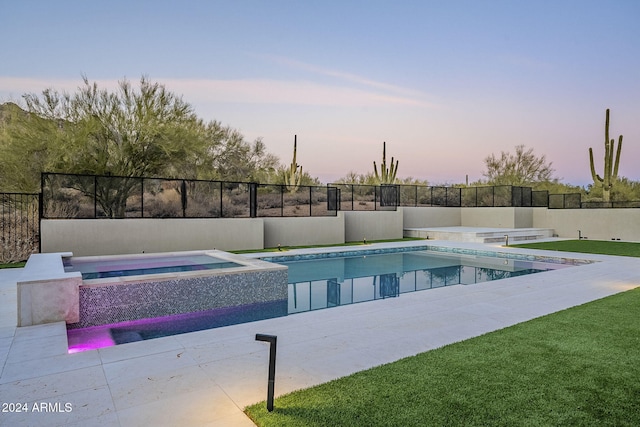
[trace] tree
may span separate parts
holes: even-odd
[[[247,142],[239,131],[222,125],[218,122],[213,121],[208,126],[209,137],[215,142],[208,151],[210,175],[202,178],[231,181],[246,182],[269,182],[275,179],[279,165],[279,159],[274,155],[267,152],[266,147],[262,139],[258,138],[251,143]]]
[[[17,105],[13,103],[0,104],[0,191],[11,192],[38,192],[40,187],[40,172],[50,167],[49,147],[56,142],[49,139],[25,137],[30,132],[27,128],[17,125],[29,119],[28,113],[23,110]],[[52,131],[56,130],[54,125],[43,119],[32,118],[29,120],[35,128],[48,128]]]
[[[373,173],[369,172],[365,174],[359,174],[354,171],[349,171],[345,176],[338,179],[333,182],[340,184],[370,185],[377,185],[379,184],[375,177]]]
[[[104,182],[100,188],[92,188],[93,182],[77,180],[75,188],[87,194],[95,193],[104,212],[113,216],[123,216],[127,197],[139,183],[138,177],[187,178],[267,182],[275,178],[279,165],[278,158],[267,152],[265,144],[258,138],[252,143],[245,141],[241,133],[216,121],[206,123],[197,117],[190,105],[158,83],[153,83],[143,76],[137,89],[127,80],[120,81],[115,91],[103,90],[83,76],[83,84],[74,94],[62,93],[49,88],[40,94],[27,94],[23,96],[26,106],[24,110],[13,104],[3,104],[0,113],[0,191],[21,191],[38,192],[40,187],[40,171],[80,174],[121,176],[116,188],[111,188]]]
[[[515,147],[515,154],[504,152],[498,158],[493,154],[485,158],[486,171],[482,174],[487,178],[489,184],[496,185],[512,185],[516,186],[527,185],[533,185],[538,183],[557,180],[553,175],[555,171],[551,166],[551,162],[547,163],[545,155],[539,157],[535,155],[532,148],[526,149],[525,145],[519,145]]]
[[[353,171],[350,171],[344,176],[335,181],[335,183],[346,184],[369,185],[380,185],[373,173],[369,172],[366,174],[359,174]],[[411,185],[428,186],[429,184],[428,180],[424,180],[410,176],[403,178],[396,178],[395,182],[399,185]]]
[[[202,163],[207,152],[207,144],[202,121],[197,118],[190,105],[158,83],[152,83],[143,76],[138,90],[134,89],[129,81],[123,80],[118,83],[118,90],[114,92],[99,88],[96,82],[92,84],[84,77],[84,85],[73,94],[63,93],[50,89],[43,91],[42,95],[28,94],[24,96],[28,114],[9,128],[10,138],[16,147],[42,147],[44,161],[40,163],[41,170],[80,174],[113,175],[121,177],[117,180],[102,180],[98,182],[77,178],[67,184],[85,194],[93,196],[106,214],[111,217],[123,217],[127,198],[140,185],[139,176],[172,175],[177,172],[194,170],[193,164]],[[39,177],[33,177],[34,181],[39,182]]]
[[[59,93],[50,89],[44,91],[43,96],[25,95],[28,110],[31,114],[57,123],[61,144],[54,148],[64,151],[56,156],[58,169],[63,169],[67,172],[117,175],[122,176],[144,176],[166,174],[174,166],[173,161],[187,159],[193,161],[207,150],[207,142],[202,131],[202,124],[190,105],[158,83],[152,83],[144,77],[140,80],[139,90],[135,90],[127,79],[119,82],[117,92],[111,92],[105,89],[99,89],[97,83],[92,84],[84,77],[84,85],[74,94]]]

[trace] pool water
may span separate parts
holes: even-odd
[[[278,262],[288,266],[288,300],[226,308],[151,319],[145,319],[82,329],[68,330],[69,351],[73,352],[136,341],[284,316],[296,313],[387,298],[395,298],[405,293],[461,284],[466,285],[536,273],[565,267],[569,265],[491,257],[484,257],[435,253],[426,251],[392,253]]]
[[[287,301],[283,300],[240,306],[223,308],[199,312],[130,321],[79,329],[69,329],[67,333],[69,353],[72,353],[150,339],[215,328],[278,317],[287,316]]]
[[[119,258],[107,260],[101,259],[95,260],[64,258],[64,267],[66,272],[81,272],[83,280],[116,277],[193,271],[240,267],[240,264],[223,260],[207,255],[186,255],[182,256],[160,256],[149,258]]]
[[[551,264],[502,258],[469,256],[448,254],[444,255],[427,251],[395,253],[301,261],[283,262],[289,269],[289,314],[392,297],[397,297],[404,293],[460,284],[467,285],[499,279],[503,279],[566,267],[562,264]]]

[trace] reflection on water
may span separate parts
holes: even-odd
[[[362,302],[399,296],[400,294],[459,284],[465,285],[513,277],[540,272],[545,270],[530,269],[515,271],[506,271],[477,267],[453,266],[426,270],[407,272],[400,275],[393,273],[376,276],[344,279],[340,283],[337,278],[294,283],[289,285],[289,303],[288,310],[289,314]]]

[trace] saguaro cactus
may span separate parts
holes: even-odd
[[[601,185],[603,189],[603,201],[608,202],[610,201],[610,192],[612,187],[617,179],[623,136],[620,134],[614,162],[614,156],[615,140],[613,139],[609,140],[609,109],[606,110],[605,131],[605,145],[604,168],[604,172],[602,177],[597,174],[595,170],[592,148],[589,148],[591,174],[595,185]]]
[[[289,192],[295,192],[298,188],[301,182],[303,173],[302,172],[302,166],[298,165],[296,161],[297,151],[297,135],[294,135],[294,144],[293,159],[291,164],[288,170],[285,170],[284,179],[285,185]]]
[[[375,179],[380,184],[391,184],[395,183],[398,166],[399,161],[396,161],[394,166],[394,157],[391,158],[391,163],[389,168],[387,168],[386,161],[386,142],[383,142],[383,158],[382,160],[380,174],[378,173],[377,166],[375,161],[373,162]]]

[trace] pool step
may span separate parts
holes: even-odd
[[[428,238],[426,239],[469,242],[484,243],[504,243],[506,239],[505,236],[509,236],[509,242],[533,241],[553,237],[554,229],[529,228],[517,229],[503,229],[460,227],[435,227],[433,228],[416,228],[404,229],[404,236],[409,237]]]

